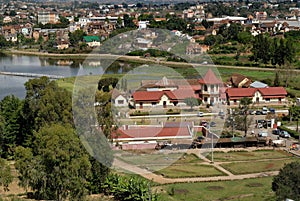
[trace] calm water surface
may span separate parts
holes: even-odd
[[[88,67],[80,68],[80,67],[68,64],[63,66],[58,63],[62,60],[51,60],[34,56],[22,56],[18,55],[18,56],[12,55],[14,56],[0,56],[0,71],[9,72],[29,73],[40,74],[58,75],[68,77],[80,75],[84,75],[97,74],[103,73],[103,69],[99,66],[93,67]],[[14,76],[0,75],[0,100],[6,96],[12,94],[20,98],[25,98],[25,90],[24,83],[28,81],[28,80],[33,78]]]

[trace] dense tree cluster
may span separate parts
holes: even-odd
[[[300,163],[297,161],[290,163],[281,169],[278,175],[274,177],[272,184],[272,190],[275,191],[276,195],[276,200],[285,200],[289,199],[296,200],[300,200],[300,187],[299,189],[300,183],[300,179],[299,181],[300,175]]]
[[[270,61],[272,65],[284,66],[285,64],[292,63],[294,59],[295,53],[295,48],[291,40],[289,40],[274,38],[272,39],[265,35],[258,35],[255,39],[253,45],[252,51],[253,55],[251,59],[252,59],[257,62],[261,60],[264,64],[268,64]]]
[[[96,91],[96,97],[92,96],[93,90],[86,90],[79,91],[80,97],[73,100],[77,107],[72,107],[71,93],[59,87],[56,82],[46,77],[32,79],[25,83],[26,91],[26,96],[23,101],[13,96],[6,96],[0,103],[0,129],[1,157],[15,160],[15,166],[19,174],[20,185],[26,189],[33,191],[34,198],[39,199],[64,200],[83,200],[86,194],[105,192],[114,195],[117,200],[144,200],[149,198],[148,182],[132,177],[126,177],[115,175],[121,183],[117,183],[118,187],[114,186],[107,186],[107,182],[110,181],[110,167],[113,159],[108,140],[114,126],[111,104],[111,88],[116,86],[118,79],[112,78],[103,79],[99,82],[102,88]],[[0,185],[6,190],[13,179],[9,166],[5,160],[0,158]],[[85,101],[90,97],[95,98],[91,101],[101,103],[96,108],[95,120],[90,118],[94,105],[88,107]],[[90,126],[97,121],[103,131],[104,137],[95,129],[90,130]],[[74,121],[78,124],[78,119],[83,121],[81,126],[75,128]],[[84,148],[87,144],[93,148],[89,151]],[[156,194],[153,194],[152,200],[156,200]],[[80,117],[74,119],[74,115]]]
[[[79,42],[83,41],[83,37],[87,35],[86,34],[83,30],[77,30],[73,32],[70,32],[69,35],[69,40],[71,45],[74,46],[78,46]]]

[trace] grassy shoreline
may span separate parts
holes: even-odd
[[[136,63],[147,64],[157,64],[171,67],[175,68],[179,68],[196,67],[194,66],[203,67],[215,67],[219,68],[220,67],[224,68],[252,70],[270,71],[274,71],[277,70],[273,68],[261,67],[253,67],[229,65],[217,65],[213,64],[209,65],[196,64],[180,62],[166,61],[161,61],[154,59],[145,58],[138,56],[119,55],[105,54],[84,53],[72,54],[47,53],[43,52],[34,51],[16,50],[1,50],[2,53],[9,55],[24,55],[44,57],[48,58],[65,59],[99,59],[99,55],[100,55],[102,59],[108,58],[109,59],[115,59],[121,61],[127,61]]]

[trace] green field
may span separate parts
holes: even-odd
[[[291,161],[295,161],[293,159],[277,160],[273,159],[275,160],[262,161],[258,161],[252,162],[253,161],[245,162],[237,162],[222,164],[221,166],[228,170],[234,174],[242,174],[255,173],[272,171],[276,171],[281,169],[284,165],[293,162]]]
[[[125,162],[132,164],[141,166],[158,165],[168,164],[176,162],[182,155],[182,153],[161,154],[151,154],[153,153],[145,154],[140,154],[133,153],[131,154],[122,154],[121,156],[117,156],[117,158]]]
[[[141,167],[162,166],[166,165],[167,166],[172,165],[170,164],[177,165],[191,163],[199,163],[203,162],[203,160],[198,158],[195,154],[171,153],[167,154],[161,153],[162,154],[152,153],[151,152],[147,154],[139,154],[141,153],[135,154],[137,153],[117,155],[116,157],[121,160],[130,164],[132,164],[137,165]]]
[[[244,151],[232,151],[225,153],[227,152],[215,152],[214,155],[214,161],[246,161],[253,160],[268,159],[272,159],[289,158],[290,156],[288,153],[280,150],[276,151],[270,150],[261,150],[257,151],[250,151],[252,152]],[[209,152],[209,154],[205,156],[209,159],[211,158],[211,154]]]
[[[178,165],[180,164],[174,164],[167,167],[161,170],[154,172],[157,174],[165,176],[164,177],[170,178],[174,178],[193,177],[206,177],[217,176],[221,176],[225,175],[225,174],[221,172],[214,167],[210,165],[199,164],[195,163],[186,163],[188,164],[184,164]]]
[[[263,178],[249,179],[230,181],[206,182],[196,183],[183,183],[173,184],[162,186],[157,189],[158,192],[161,192],[160,200],[169,201],[182,201],[180,200],[199,201],[223,200],[238,201],[251,201],[255,200],[260,201],[271,201],[275,200],[275,195],[271,189],[272,177],[265,177]]]

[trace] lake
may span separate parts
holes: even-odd
[[[99,64],[93,64],[96,66],[81,68],[79,64],[84,61],[72,60],[51,59],[35,56],[11,55],[8,56],[2,55],[0,57],[0,71],[4,72],[8,72],[29,73],[38,74],[57,75],[67,77],[81,75],[102,74],[103,70]],[[12,76],[4,75],[0,75],[0,101],[6,96],[12,94],[20,98],[25,98],[25,90],[24,83],[33,78],[28,77]]]

